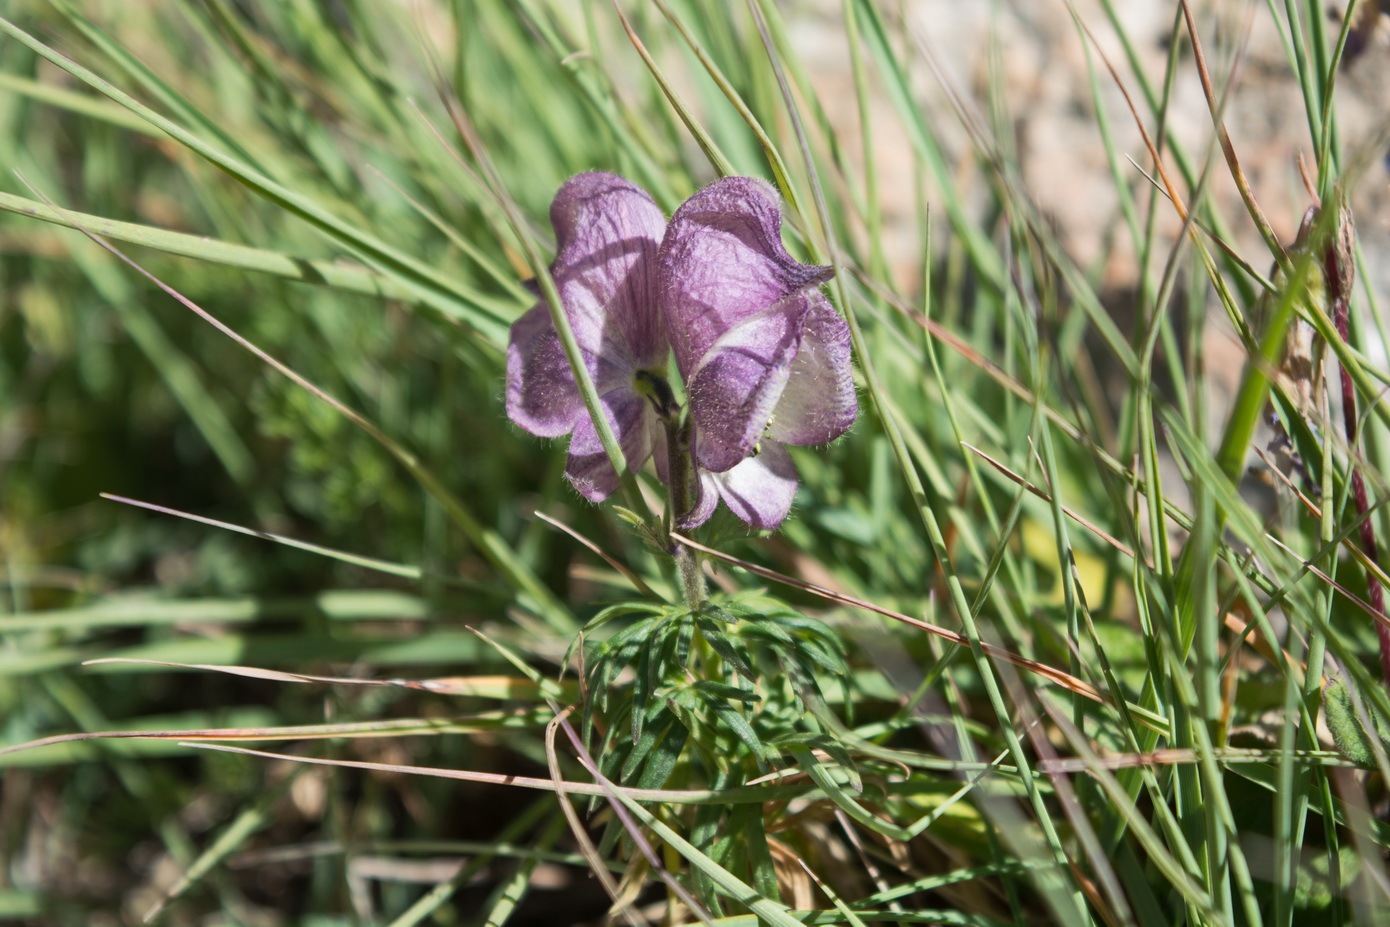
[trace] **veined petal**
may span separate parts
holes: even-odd
[[[714,182],[695,194],[678,209],[667,228],[658,257],[660,299],[668,333],[682,375],[688,378],[712,345],[733,326],[794,293],[823,284],[834,273],[831,268],[800,264],[785,251],[780,234],[782,218],[778,200],[770,185],[751,178],[733,177]]]
[[[656,292],[656,254],[667,225],[659,208],[643,189],[614,174],[594,172],[574,176],[561,187],[551,205],[551,221],[556,233],[558,253],[551,270],[578,344],[588,354],[612,363],[610,371],[590,366],[600,392],[605,392],[610,384],[601,382],[604,374],[620,376],[640,367],[665,365],[667,347]]]
[[[804,320],[799,349],[791,365],[789,377],[773,412],[770,433],[776,440],[793,445],[806,446],[828,443],[843,434],[856,420],[858,409],[851,366],[851,339],[849,327],[824,297],[816,292],[807,295],[810,306]]]
[[[575,381],[547,307],[540,304],[525,313],[511,327],[507,358],[506,410],[509,418],[526,431],[542,437],[556,437],[572,431],[578,418],[586,414]]]
[[[605,452],[591,418],[583,413],[576,422],[570,444],[566,475],[581,495],[593,502],[602,501],[618,487],[619,478]],[[655,414],[647,402],[630,389],[615,389],[600,397],[610,425],[617,438],[630,469],[639,469],[652,453],[654,434],[658,427]]]
[[[803,337],[804,323],[812,304],[799,292],[779,301],[775,305],[735,324],[709,347],[691,377],[688,388],[689,408],[697,426],[697,461],[702,468],[718,472],[731,469],[750,454],[770,424],[794,366]]]
[[[789,513],[798,483],[795,467],[785,447],[777,442],[765,441],[759,454],[747,459],[728,471],[711,475],[720,497],[733,513],[752,528],[759,530],[770,530],[779,526]]]
[[[667,347],[655,295],[655,253],[666,224],[658,207],[643,190],[615,175],[589,172],[568,180],[557,193],[550,209],[559,251],[551,270],[584,363],[602,397],[621,390],[632,391],[632,373],[641,366],[665,366]],[[546,438],[568,433],[589,419],[547,305],[542,302],[519,318],[511,327],[507,365],[507,413],[520,427]]]

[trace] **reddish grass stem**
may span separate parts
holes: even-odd
[[[1356,446],[1358,434],[1357,404],[1351,376],[1344,366],[1339,365],[1344,429],[1349,453],[1351,490],[1358,520],[1359,539],[1364,553],[1371,563],[1378,564],[1378,546],[1374,526],[1369,514],[1369,503],[1364,477],[1356,461]],[[1345,342],[1349,339],[1349,300],[1353,270],[1350,240],[1343,237],[1343,227],[1350,229],[1349,221],[1338,223],[1338,239],[1324,252],[1324,267],[1329,299],[1338,336]],[[1374,572],[1367,568],[1367,602],[1378,616],[1385,616],[1384,590]],[[1383,677],[1390,688],[1390,629],[1385,622],[1376,622]]]

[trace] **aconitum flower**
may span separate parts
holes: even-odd
[[[659,253],[658,287],[665,324],[686,389],[694,428],[694,456],[701,475],[701,498],[683,520],[687,526],[702,523],[713,512],[716,494],[750,527],[774,528],[787,516],[797,484],[795,469],[783,444],[812,445],[827,443],[845,432],[857,417],[848,327],[817,288],[832,276],[832,268],[800,264],[785,251],[780,235],[782,217],[776,195],[766,183],[736,176],[712,183],[687,200],[670,220]]]
[[[613,432],[631,469],[642,467],[662,435],[647,385],[653,373],[664,383],[669,351],[656,294],[656,254],[667,223],[660,209],[644,190],[615,175],[587,172],[569,179],[556,194],[550,212],[559,251],[550,271],[584,361]],[[508,351],[506,407],[508,416],[522,428],[543,438],[572,434],[566,475],[584,498],[600,502],[617,488],[618,480],[583,401],[544,300],[512,324]]]
[[[747,178],[728,178],[705,187],[679,208],[668,227],[649,194],[612,174],[590,173],[571,178],[558,192],[550,210],[560,252],[550,271],[604,410],[631,469],[638,469],[655,450],[667,447],[666,428],[683,445],[664,375],[671,347],[687,389],[692,463],[699,475],[692,507],[678,518],[682,528],[704,523],[722,497],[733,513],[754,528],[773,529],[786,518],[798,482],[785,444],[818,445],[841,435],[857,417],[847,326],[817,289],[834,271],[794,261],[781,245],[781,210],[770,186]],[[546,305],[542,302],[512,325],[507,368],[507,413],[521,427],[544,438],[572,434],[566,475],[586,499],[601,501],[619,483],[583,402]],[[675,485],[670,466],[691,466],[687,460],[669,461],[658,456],[658,475]]]

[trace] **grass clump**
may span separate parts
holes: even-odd
[[[1388,627],[1375,540],[1385,536],[1383,341],[1364,215],[1388,133],[1337,116],[1380,15],[1371,3],[1339,30],[1319,2],[1272,4],[1249,15],[1283,55],[1260,74],[1296,92],[1302,178],[1258,170],[1239,133],[1242,108],[1267,104],[1240,29],[1182,3],[1161,52],[1109,2],[1076,9],[1062,36],[1091,82],[1070,158],[1037,173],[1008,45],[985,45],[969,93],[951,70],[953,39],[892,5],[662,2],[210,3],[17,5],[0,20],[0,196],[0,442],[3,464],[5,802],[0,916],[41,922],[828,924],[1373,924],[1390,905],[1384,869]],[[565,448],[521,433],[503,414],[508,327],[551,287],[547,206],[566,178],[599,169],[641,184],[666,214],[718,176],[761,177],[781,195],[792,257],[836,269],[826,292],[852,333],[860,421],[834,445],[792,451],[802,483],[790,521],[759,535],[727,513],[683,532],[650,466],[603,506],[585,503],[564,482]],[[1089,159],[1103,180],[1089,247],[1052,191]]]

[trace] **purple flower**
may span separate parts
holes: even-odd
[[[716,493],[743,521],[759,529],[775,528],[788,514],[797,483],[794,466],[783,444],[810,445],[826,443],[844,433],[857,417],[848,327],[817,288],[832,276],[832,268],[803,265],[790,257],[780,241],[781,211],[771,187],[757,180],[735,177],[717,181],[692,196],[673,216],[659,252],[658,286],[666,326],[686,388],[694,429],[694,456],[701,474],[700,500],[682,522],[699,525],[713,512]]]
[[[662,432],[644,386],[644,375],[654,373],[664,380],[669,350],[656,297],[656,253],[666,225],[662,212],[644,190],[613,174],[587,173],[572,178],[559,189],[550,209],[559,254],[550,270],[575,337],[611,427],[631,469],[636,470],[647,460]],[[607,457],[579,391],[545,302],[540,302],[512,325],[508,350],[506,411],[520,427],[543,438],[572,434],[566,475],[584,498],[597,502],[605,498],[618,486],[618,477]]]
[[[655,449],[665,449],[663,376],[671,347],[685,383],[692,426],[692,457],[699,477],[694,505],[679,521],[686,528],[705,522],[721,498],[740,519],[757,529],[775,528],[787,516],[798,480],[785,444],[818,445],[841,435],[856,418],[848,327],[817,289],[834,271],[794,261],[781,245],[781,210],[770,186],[747,178],[728,178],[707,186],[679,208],[668,227],[650,196],[615,175],[590,172],[571,179],[559,190],[550,211],[560,250],[551,272],[602,405],[631,469],[639,468]],[[508,357],[507,412],[520,427],[546,438],[572,433],[567,476],[585,497],[597,502],[612,492],[618,481],[589,418],[546,306],[540,303],[512,325]],[[658,458],[658,475],[668,478],[666,460]]]

